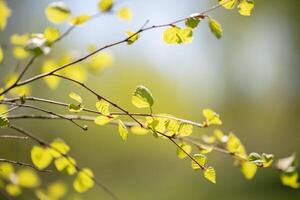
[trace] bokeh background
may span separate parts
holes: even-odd
[[[107,50],[114,55],[115,63],[100,74],[89,74],[87,84],[120,105],[132,111],[137,111],[131,103],[131,94],[136,85],[143,84],[151,90],[155,98],[154,113],[167,113],[199,122],[202,120],[201,110],[208,107],[212,108],[221,114],[224,124],[221,129],[226,133],[232,131],[239,136],[249,152],[256,151],[276,154],[276,158],[287,156],[294,152],[300,154],[300,65],[300,23],[299,0],[257,0],[252,17],[241,17],[237,11],[228,11],[220,8],[210,14],[223,25],[224,34],[222,39],[218,40],[210,33],[206,22],[202,22],[195,32],[194,40],[191,44],[168,46],[162,40],[162,30],[156,29],[142,34],[140,40],[132,46],[122,45]],[[121,140],[115,126],[99,127],[89,122],[89,133],[84,132],[66,121],[47,121],[27,120],[14,122],[50,141],[57,137],[63,138],[72,148],[71,153],[81,166],[91,167],[98,178],[104,182],[124,200],[211,199],[231,200],[236,199],[299,199],[300,191],[287,188],[281,185],[278,172],[274,170],[260,170],[252,181],[245,180],[239,170],[233,166],[231,157],[217,153],[211,153],[210,162],[217,169],[217,184],[213,185],[206,181],[199,172],[195,172],[191,169],[189,160],[179,160],[176,155],[175,147],[167,141],[156,139],[150,135],[146,136],[130,135],[127,143]],[[92,21],[77,29],[53,48],[53,54],[70,51],[83,55],[88,44],[104,45],[124,38],[124,30],[137,30],[148,18],[151,25],[169,22],[202,10],[216,3],[216,0],[163,0],[142,1],[138,0],[119,0],[118,4],[130,7],[135,15],[131,23],[121,21],[115,17],[107,15]],[[44,14],[44,9],[51,0],[9,0],[8,3],[13,11],[6,31],[1,33],[1,43],[7,43],[11,33],[40,32],[50,25]],[[42,80],[32,84],[33,95],[68,102],[68,92],[75,91],[82,95],[87,106],[93,108],[95,101],[94,97],[75,85],[64,82],[56,91],[50,91]],[[34,142],[0,141],[1,157],[30,163],[30,149]],[[75,14],[97,12],[97,0],[65,0]],[[98,186],[81,196],[82,199],[110,199]],[[63,174],[41,174],[45,182],[59,178],[70,182],[69,193],[73,193],[71,178]],[[15,62],[14,60],[5,65],[0,65],[1,79],[8,70],[12,70]],[[198,136],[212,132],[213,128],[206,130],[195,129],[194,134]],[[38,73],[41,62],[37,62],[27,76]],[[64,109],[50,105],[48,108],[61,113],[68,113]],[[64,30],[68,27],[61,24],[60,29]],[[1,130],[1,133],[10,133],[10,130]],[[32,199],[32,194],[28,193],[27,199]],[[24,109],[18,113],[30,112]]]

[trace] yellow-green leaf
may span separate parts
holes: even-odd
[[[60,31],[58,29],[51,27],[47,27],[44,31],[44,36],[47,41],[51,43],[57,40],[60,36]]]
[[[204,109],[203,111],[203,115],[206,119],[205,125],[207,126],[212,125],[221,125],[222,123],[221,118],[220,120],[220,115],[213,111],[214,110],[208,109]]]
[[[211,31],[216,37],[216,38],[220,39],[222,36],[223,31],[221,26],[215,19],[209,18],[209,27]]]
[[[3,177],[8,178],[14,173],[14,169],[12,165],[13,164],[7,163],[1,163],[0,166],[0,175],[1,179]]]
[[[105,12],[111,10],[111,9],[113,5],[113,0],[100,0],[98,6],[99,10],[103,12]]]
[[[128,131],[126,127],[122,121],[120,120],[118,120],[118,130],[121,137],[125,142],[128,138]]]
[[[84,14],[74,17],[70,20],[70,24],[73,25],[81,25],[85,23],[92,18],[90,17],[92,16],[85,14]]]
[[[60,157],[62,153],[63,154],[67,154],[69,152],[70,148],[62,139],[56,139],[49,145],[54,149],[51,149],[51,153],[54,158]]]
[[[193,125],[185,123],[181,123],[179,129],[179,135],[185,137],[191,135],[193,131]]]
[[[68,110],[71,112],[77,113],[82,111],[84,108],[83,106],[79,104],[80,105],[70,104],[68,106]]]
[[[69,157],[67,158],[62,156],[57,158],[56,158],[54,162],[55,166],[58,171],[64,171],[62,170],[66,169],[69,175],[73,175],[76,171],[76,167],[75,169],[76,162],[73,158]]]
[[[60,199],[65,196],[66,192],[67,194],[67,189],[66,184],[61,181],[57,181],[55,182],[50,184],[47,188],[49,197],[50,197],[50,199],[56,200]]]
[[[26,58],[31,54],[22,47],[14,47],[13,50],[13,54],[16,59],[24,59]]]
[[[26,188],[34,188],[40,185],[40,180],[38,176],[33,170],[29,169],[22,169],[17,172],[18,182],[19,185]]]
[[[69,92],[69,97],[74,100],[78,103],[81,104],[82,103],[82,99],[81,96],[73,92],[71,92],[70,94]]]
[[[7,184],[5,188],[6,192],[10,195],[16,197],[14,196],[19,196],[22,192],[21,188],[17,185],[13,184]]]
[[[137,86],[133,94],[132,99],[132,104],[138,108],[143,108],[152,107],[154,103],[154,100],[152,94],[149,89],[148,89],[144,86],[141,85]]]
[[[233,9],[235,6],[237,2],[237,0],[219,0],[219,4],[223,6],[224,8],[229,9]]]
[[[201,169],[202,166],[204,169],[207,159],[207,157],[205,155],[201,154],[195,154],[194,156],[193,154],[193,158],[197,161],[196,163],[193,159],[191,162],[191,165],[194,170],[198,170]]]
[[[193,32],[191,28],[187,28],[181,29],[180,28],[176,26],[173,26],[166,29],[163,34],[163,40],[168,44],[173,44],[188,43],[192,41],[193,37]]]
[[[300,183],[298,181],[298,173],[296,172],[292,172],[290,173],[285,173],[281,174],[280,178],[283,185],[288,186],[292,188],[296,189],[300,188]]]
[[[237,137],[232,133],[230,133],[228,137],[227,145],[227,149],[229,152],[237,154],[242,156],[246,156],[246,151],[239,138]]]
[[[178,158],[182,159],[188,156],[187,155],[185,152],[188,152],[186,153],[190,154],[192,150],[192,147],[189,145],[185,143],[182,143],[178,145],[182,148],[179,148],[178,146],[177,150],[177,154]]]
[[[200,19],[196,17],[191,17],[185,20],[185,25],[190,28],[195,29],[198,25],[200,23]]]
[[[86,168],[82,169],[84,170],[78,172],[77,176],[73,183],[74,188],[76,191],[81,193],[86,191],[92,187],[93,187],[94,183],[93,179],[92,181],[93,173],[90,169]]]
[[[112,65],[114,61],[113,56],[109,53],[105,52],[101,52],[96,55],[90,58],[87,63],[88,68],[94,71],[98,71],[100,72],[104,69],[111,66]]]
[[[136,135],[144,135],[148,134],[149,130],[141,127],[139,126],[132,126],[130,129],[131,132]]]
[[[245,178],[249,180],[253,178],[255,176],[257,169],[257,165],[251,162],[243,162],[241,165],[241,170]]]
[[[65,3],[61,1],[56,1],[58,2],[54,2],[48,5],[45,11],[46,16],[50,22],[57,24],[63,23],[63,22],[67,20],[71,13],[70,9],[67,7]]]
[[[244,16],[250,16],[252,11],[254,7],[254,1],[252,0],[243,0],[239,3],[238,7],[239,9],[239,13]]]
[[[106,101],[102,99],[100,101],[96,102],[96,107],[99,112],[103,115],[107,116],[110,115],[109,106],[110,104]]]
[[[55,69],[60,66],[53,60],[45,60],[41,68],[41,72],[43,73],[47,73]],[[47,77],[43,78],[43,79],[46,83],[49,88],[53,90],[57,89],[57,86],[58,88],[60,82],[60,78],[52,76]]]
[[[44,169],[49,166],[52,161],[53,158],[51,154],[51,150],[49,148],[37,146],[34,146],[31,150],[31,159],[34,165],[39,169]]]
[[[128,37],[128,38],[127,42],[129,46],[130,45],[136,42],[139,38],[139,34],[135,33],[137,32],[127,31],[126,33]]]
[[[98,125],[102,126],[107,124],[113,120],[114,118],[109,117],[105,116],[99,116],[95,118],[94,122]]]
[[[10,41],[13,45],[17,45],[24,46],[26,45],[30,38],[29,34],[27,33],[26,33],[22,35],[16,34],[11,35],[10,40]]]
[[[213,167],[209,167],[205,169],[204,172],[204,177],[211,182],[215,184],[216,182],[216,172],[214,168]]]
[[[130,9],[126,7],[122,7],[118,10],[118,14],[117,14],[119,18],[127,21],[131,21],[133,17],[133,15]]]
[[[1,116],[0,114],[0,128],[4,128],[9,126],[9,121],[5,116]]]
[[[7,19],[11,16],[11,12],[12,13],[10,9],[7,5],[6,1],[4,0],[0,0],[0,30],[4,30],[7,24]]]

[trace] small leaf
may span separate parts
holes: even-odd
[[[136,42],[139,38],[139,34],[135,32],[129,31],[126,32],[126,33],[128,37],[128,42],[127,40],[128,45],[130,45]]]
[[[98,54],[90,58],[87,62],[87,67],[92,70],[94,71],[101,72],[106,68],[109,67],[111,67],[114,61],[114,60],[113,56],[109,53],[105,52],[99,52]]]
[[[63,155],[68,153],[70,149],[70,147],[61,139],[56,139],[49,145],[54,149],[50,149],[51,151],[51,153],[54,158],[61,157],[61,154],[63,154]]]
[[[62,156],[60,157],[55,159],[54,163],[57,170],[60,171],[64,171],[62,170],[66,169],[69,175],[73,175],[76,171],[75,164],[76,166],[76,161],[72,158],[68,156],[68,158]]]
[[[49,166],[52,161],[53,157],[52,158],[51,152],[49,148],[46,148],[38,146],[34,146],[31,150],[31,159],[34,165],[39,169],[44,169]]]
[[[179,148],[178,146],[177,151],[178,158],[182,159],[188,156],[187,155],[185,152],[188,152],[186,153],[190,154],[192,150],[192,147],[189,145],[185,143],[182,143],[178,145],[182,148]]]
[[[245,178],[249,180],[253,178],[255,176],[257,169],[257,165],[251,162],[243,162],[241,165],[241,170]]]
[[[220,115],[213,111],[214,110],[208,109],[204,109],[203,111],[203,115],[206,119],[205,125],[209,126],[210,125],[221,125],[222,123],[221,118],[220,120]]]
[[[110,11],[113,6],[113,0],[100,0],[98,6],[99,10],[103,12],[105,12]]]
[[[195,154],[194,156],[193,154],[193,158],[197,161],[197,163],[193,160],[191,161],[192,165],[192,167],[194,170],[198,170],[201,169],[202,166],[204,169],[207,159],[207,157],[205,155],[201,154]]]
[[[47,73],[55,69],[59,66],[56,61],[48,59],[46,60],[45,60],[41,68],[41,72],[43,73]],[[57,89],[61,80],[60,79],[60,78],[52,76],[48,76],[50,77],[46,77],[43,79],[46,83],[49,88],[53,90]]]
[[[74,100],[80,104],[82,103],[82,99],[81,96],[73,92],[72,91],[69,95],[70,98]]]
[[[13,54],[16,59],[24,59],[28,57],[30,55],[28,51],[27,51],[22,47],[14,47],[13,50]]]
[[[11,10],[7,5],[6,1],[2,0],[0,2],[0,30],[4,30],[5,29],[7,24],[7,20],[11,15],[12,11]]]
[[[16,45],[25,46],[27,42],[28,42],[30,38],[28,33],[26,33],[22,35],[16,34],[11,35],[10,40],[10,42],[14,45]]]
[[[222,28],[220,24],[215,19],[209,18],[209,27],[211,31],[216,37],[216,38],[220,39],[222,36]]]
[[[186,19],[185,24],[186,26],[193,29],[197,28],[198,24],[200,23],[200,19],[196,17],[193,17]]]
[[[96,107],[99,112],[103,115],[107,116],[110,115],[109,106],[110,104],[106,101],[102,99],[100,101],[96,102]]]
[[[252,11],[254,7],[254,1],[252,0],[241,0],[238,6],[239,10],[239,13],[244,16],[250,16]]]
[[[58,29],[51,27],[47,27],[44,31],[44,36],[47,41],[51,43],[57,40],[60,36],[60,31]]]
[[[65,3],[61,1],[56,1],[58,2],[54,2],[48,5],[45,11],[45,13],[49,21],[53,23],[58,24],[62,23],[67,20],[71,13],[70,9],[67,7]]]
[[[68,110],[71,112],[77,113],[82,111],[84,108],[82,105],[69,104],[68,106]]]
[[[296,189],[300,188],[300,185],[298,181],[298,172],[294,171],[296,172],[286,173],[281,174],[280,178],[283,185],[288,186],[292,188]]]
[[[105,116],[99,116],[95,118],[94,122],[98,125],[102,126],[107,124],[112,121],[113,121],[114,118],[109,117]]]
[[[237,2],[237,0],[219,0],[219,4],[223,6],[224,8],[229,9],[233,9],[235,6]]]
[[[125,142],[128,138],[128,131],[126,127],[121,120],[117,120],[119,121],[118,124],[118,130],[121,137]]]
[[[204,177],[210,181],[215,184],[216,182],[216,172],[214,168],[213,167],[209,167],[205,169],[204,172]]]
[[[16,197],[14,196],[19,196],[22,192],[21,188],[17,185],[13,184],[7,184],[5,188],[6,192],[11,196]]]
[[[126,7],[122,7],[118,10],[118,14],[117,14],[119,18],[127,21],[131,21],[133,17],[132,13],[130,9]]]
[[[237,137],[232,133],[230,133],[228,138],[227,145],[227,150],[232,153],[242,156],[245,156],[246,158],[246,151],[239,138]]]
[[[133,94],[132,99],[132,104],[138,108],[143,108],[152,107],[154,103],[154,100],[152,94],[149,89],[148,89],[144,86],[139,85],[141,86],[137,86]]]
[[[4,128],[9,126],[9,121],[5,116],[1,116],[0,114],[0,128]]]
[[[178,131],[180,136],[185,137],[191,135],[193,131],[193,125],[185,123],[181,123]]]
[[[92,181],[93,173],[90,169],[86,168],[82,169],[84,170],[79,171],[77,176],[73,183],[74,188],[77,192],[81,193],[84,192],[93,187],[94,183],[93,179]]]
[[[33,170],[29,169],[22,169],[17,172],[18,182],[19,185],[26,188],[34,188],[40,185],[40,180],[38,176]]]
[[[144,135],[148,134],[149,130],[141,127],[139,126],[132,126],[130,129],[131,132],[136,135]]]
[[[265,168],[269,167],[272,163],[274,158],[274,155],[273,154],[269,154],[263,153],[262,156],[262,158],[264,162],[263,163],[263,167]]]
[[[168,44],[175,44],[188,43],[192,41],[193,37],[193,32],[191,28],[187,28],[181,29],[180,28],[176,26],[173,26],[166,29],[163,34],[163,40]]]
[[[71,19],[70,22],[71,25],[81,25],[85,23],[92,18],[91,17],[91,16],[86,14],[82,14],[82,15],[77,16]]]

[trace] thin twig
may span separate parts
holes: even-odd
[[[32,165],[18,161],[11,160],[0,158],[0,162],[5,163],[10,163],[16,165],[22,166],[29,167],[37,171],[44,172],[52,172],[52,170],[41,170],[37,168]]]

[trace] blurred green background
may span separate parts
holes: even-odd
[[[114,65],[98,75],[89,74],[87,84],[105,96],[131,111],[138,111],[131,103],[131,94],[136,85],[143,84],[151,90],[155,98],[154,113],[168,113],[184,118],[200,122],[202,118],[201,109],[209,107],[221,114],[224,124],[221,128],[227,133],[232,131],[239,136],[249,152],[255,151],[275,154],[276,158],[287,156],[294,152],[300,154],[300,65],[300,23],[299,0],[257,0],[252,17],[242,17],[235,11],[219,9],[210,14],[223,25],[224,34],[222,40],[217,40],[209,31],[206,22],[201,22],[200,26],[195,32],[194,40],[191,44],[168,46],[162,40],[162,30],[156,29],[142,34],[140,40],[132,46],[122,45],[107,50],[116,58]],[[202,177],[201,173],[192,171],[189,160],[178,160],[175,146],[167,141],[156,139],[151,136],[140,136],[130,135],[127,142],[122,142],[114,126],[99,127],[89,122],[89,133],[84,132],[66,121],[51,121],[26,120],[14,122],[49,141],[60,136],[71,146],[71,153],[82,167],[91,167],[97,177],[112,189],[123,200],[205,199],[221,199],[225,200],[240,199],[300,199],[300,191],[281,186],[278,171],[261,169],[252,181],[245,180],[239,169],[233,166],[231,157],[217,153],[211,153],[210,162],[217,171],[217,185],[211,184]],[[122,39],[126,30],[136,30],[149,18],[151,25],[168,22],[204,10],[218,1],[190,0],[169,0],[159,1],[121,0],[118,4],[130,7],[135,15],[131,23],[121,21],[111,16],[104,16],[90,22],[71,33],[68,37],[53,48],[53,56],[69,50],[83,56],[87,44],[96,44],[100,46]],[[13,12],[6,31],[1,33],[1,43],[8,43],[11,33],[40,32],[50,24],[44,15],[44,9],[51,0],[9,0],[8,3]],[[95,98],[77,86],[65,82],[55,91],[50,91],[42,80],[33,83],[33,95],[68,102],[68,92],[75,91],[82,96],[87,107],[94,108]],[[1,157],[30,163],[30,149],[34,143],[30,141],[0,141]],[[65,0],[75,14],[97,12],[97,0]],[[80,196],[84,199],[110,199],[98,186]],[[59,179],[70,180],[69,193],[74,192],[71,186],[72,179],[65,174],[40,174],[45,182]],[[15,60],[0,66],[1,77],[15,65]],[[27,77],[38,73],[41,62],[37,62]],[[213,128],[205,130],[195,129],[194,135],[199,136],[205,133],[211,133]],[[49,106],[56,112],[67,113],[62,107]],[[19,113],[32,112],[24,108]],[[11,130],[1,130],[1,133],[11,133]],[[28,193],[27,199],[32,199],[32,194]],[[61,24],[60,29],[65,30],[66,26]]]

